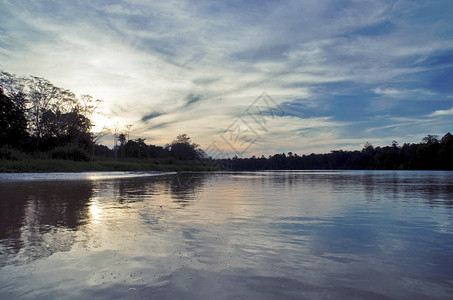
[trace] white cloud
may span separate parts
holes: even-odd
[[[373,91],[377,94],[379,94],[389,96],[399,96],[405,94],[405,91],[400,90],[392,88],[377,88]]]
[[[437,94],[431,91],[423,89],[405,89],[389,87],[377,87],[372,91],[376,94],[385,96],[393,98],[405,98],[410,100],[411,99],[416,99],[417,96],[433,96],[437,95]]]
[[[449,115],[453,115],[453,107],[447,110],[438,110],[428,115],[430,117],[445,116]]]

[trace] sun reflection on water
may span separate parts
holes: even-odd
[[[93,201],[90,203],[89,210],[91,217],[91,222],[94,223],[100,223],[101,216],[102,214],[102,210],[97,202],[98,201]]]

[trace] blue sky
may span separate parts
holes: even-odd
[[[118,122],[120,129],[133,123],[131,137],[144,137],[150,143],[164,145],[179,133],[186,133],[205,148],[211,145],[232,154],[232,143],[245,140],[239,148],[242,155],[257,155],[291,151],[299,154],[327,152],[333,149],[360,149],[366,141],[376,145],[389,145],[393,139],[402,142],[418,142],[428,134],[442,135],[453,129],[453,1],[447,1],[202,1],[0,1],[0,68],[11,73],[45,77],[58,86],[71,89],[78,94],[88,94],[104,100],[104,115],[95,117],[96,125],[106,124],[111,127]],[[265,129],[246,110],[265,91],[284,113],[267,118]],[[240,118],[245,122],[235,133],[245,135],[232,139],[233,132],[225,133]],[[247,144],[247,135],[257,136],[253,143]]]

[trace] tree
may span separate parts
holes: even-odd
[[[181,134],[176,137],[171,143],[166,145],[166,147],[170,153],[171,156],[182,160],[189,160],[200,159],[204,157],[204,151],[200,149],[199,145],[195,143],[192,143],[190,137],[187,136],[187,134]]]
[[[41,138],[42,138],[41,146],[47,149],[60,145],[72,144],[73,145],[86,150],[92,150],[93,143],[92,135],[90,131],[92,126],[90,120],[79,112],[77,107],[70,112],[62,113],[59,109],[55,112],[51,110],[47,110],[42,113],[41,121],[43,130]]]
[[[101,106],[103,102],[104,101],[99,99],[93,100],[95,99],[91,96],[86,94],[87,95],[81,95],[80,98],[78,105],[77,104],[79,113],[83,115],[88,118],[91,118]]]
[[[126,141],[126,135],[124,133],[120,133],[118,137],[118,141],[120,142],[120,147],[123,147],[125,145]]]
[[[24,77],[19,77],[13,74],[2,71],[0,73],[0,87],[4,88],[7,96],[16,102],[20,102],[24,107],[28,124],[28,130],[33,134],[36,139],[36,146],[39,146],[44,134],[50,130],[45,128],[46,124],[42,119],[44,114],[50,111],[56,114],[58,110],[62,114],[71,112],[76,107],[80,114],[82,108],[79,104],[79,100],[70,90],[64,89],[54,86],[51,82],[46,79],[34,76]],[[88,104],[86,111],[90,109]]]
[[[134,140],[128,140],[128,141],[125,146],[127,157],[131,157],[141,159],[150,157],[149,156],[149,152],[148,147],[145,142],[145,139],[139,138],[138,138]]]
[[[194,148],[198,148],[199,146],[199,145],[195,143],[191,143],[191,138],[186,135],[188,134],[179,134],[171,144],[187,144]]]
[[[440,142],[444,144],[453,142],[453,135],[449,132],[443,136],[441,140],[442,141]]]
[[[374,148],[372,144],[368,142],[366,142],[363,147],[362,151],[364,152],[368,152],[374,150]]]
[[[12,99],[15,95],[20,94],[26,94],[25,89],[27,85],[27,79],[24,77],[18,77],[13,74],[11,74],[2,70],[0,70],[0,89],[2,89],[4,94]]]
[[[29,83],[30,93],[29,91],[30,112],[32,121],[30,124],[34,134],[37,139],[37,146],[38,146],[46,130],[45,126],[45,122],[42,122],[42,118],[44,113],[49,110],[55,113],[58,111],[65,113],[71,111],[78,101],[74,94],[70,91],[56,87],[47,80],[43,78],[32,76]]]
[[[120,145],[115,147],[119,149],[120,157],[120,158],[124,158],[126,154],[125,150],[126,140],[126,135],[124,133],[120,133],[117,138],[117,139],[120,144]]]
[[[438,137],[437,135],[428,135],[422,139],[422,142],[429,145],[438,143],[439,142]]]
[[[25,113],[23,108],[15,103],[4,94],[2,89],[0,89],[0,146],[5,145],[9,145],[18,148],[22,146],[25,140],[28,136],[27,131],[27,121],[25,117]]]
[[[66,132],[69,142],[75,145],[80,148],[88,150],[92,150],[93,144],[93,140],[91,132],[92,125],[91,120],[84,115],[79,112],[77,107],[70,112],[63,115],[63,121],[65,126]]]
[[[92,140],[93,144],[97,144],[100,140],[101,139],[105,136],[112,133],[110,129],[108,127],[104,126],[103,126],[102,130],[98,132],[92,132]],[[92,124],[93,126],[95,125],[93,124]]]
[[[71,141],[81,141],[85,148],[89,148],[95,141],[96,137],[89,132],[92,128],[92,124],[90,119],[103,102],[102,100],[95,100],[91,95],[82,95],[79,100],[74,93],[69,90],[57,87],[46,79],[34,76],[20,77],[4,71],[0,71],[0,86],[6,91],[5,93],[9,98],[15,102],[17,106],[23,108],[28,124],[28,130],[33,136],[38,149],[43,141],[49,146],[48,138],[52,138],[54,143],[56,137],[71,136]],[[75,122],[72,125],[68,122]]]
[[[149,145],[148,148],[149,157],[158,158],[158,157],[163,158],[170,156],[170,153],[167,148],[160,146],[153,145]]]

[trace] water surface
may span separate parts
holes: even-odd
[[[453,292],[453,172],[342,171],[306,172],[283,171],[279,172],[246,172],[167,174],[163,176],[127,175],[64,175],[19,175],[25,178],[0,177],[0,299],[118,298],[235,299],[269,299],[282,298],[317,299],[449,299]]]

